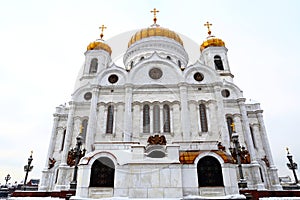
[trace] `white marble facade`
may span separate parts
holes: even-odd
[[[181,198],[188,195],[205,196],[221,196],[238,194],[239,173],[229,149],[233,146],[231,135],[234,130],[239,136],[239,143],[249,152],[250,158],[248,163],[242,165],[244,174],[249,189],[263,189],[280,190],[277,170],[274,164],[259,103],[247,102],[240,89],[233,82],[233,77],[228,63],[227,48],[220,43],[220,39],[210,36],[202,45],[198,61],[192,65],[188,65],[189,60],[180,38],[175,32],[157,26],[147,29],[143,29],[133,36],[123,58],[125,66],[118,66],[110,60],[110,47],[102,41],[90,44],[85,54],[85,63],[79,72],[72,98],[68,105],[60,105],[56,109],[47,160],[39,188],[40,191],[64,190],[69,189],[74,169],[67,164],[68,151],[76,145],[76,139],[82,126],[83,145],[87,151],[79,163],[76,195],[73,199],[111,197],[150,198]],[[208,170],[207,174],[212,173],[209,168],[219,166],[219,183],[202,180],[200,170]],[[155,135],[164,136],[166,143],[159,141],[155,143],[148,142],[148,138]],[[111,182],[100,179],[110,178],[101,172],[103,166],[98,163],[109,166]],[[57,160],[53,166],[49,166],[49,158]],[[211,161],[214,166],[201,165],[207,159],[208,165]],[[218,42],[209,42],[212,38]],[[227,121],[232,120],[234,126]],[[218,147],[219,142],[222,146]]]

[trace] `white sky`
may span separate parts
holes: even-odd
[[[287,161],[285,147],[289,146],[295,160],[300,165],[299,133],[298,128],[300,108],[299,104],[300,86],[299,74],[300,70],[299,53],[300,41],[298,37],[300,33],[300,1],[254,0],[249,1],[233,0],[186,1],[164,0],[109,1],[95,0],[80,1],[76,0],[25,0],[0,0],[0,89],[2,96],[0,103],[0,153],[0,183],[4,183],[4,177],[9,173],[12,177],[11,182],[16,181],[20,182],[24,177],[23,168],[32,149],[34,170],[29,174],[29,178],[40,178],[42,170],[45,164],[53,120],[52,115],[58,105],[70,101],[76,77],[79,70],[84,61],[84,53],[88,44],[100,36],[98,27],[104,24],[108,27],[103,38],[108,39],[124,32],[147,27],[152,23],[152,16],[149,11],[155,7],[159,10],[158,17],[158,23],[163,26],[187,36],[200,45],[207,35],[207,31],[203,24],[207,21],[213,23],[212,32],[226,43],[231,70],[235,76],[234,81],[244,92],[244,98],[258,100],[264,110],[264,118],[275,162],[279,170],[279,175],[293,175],[286,167]],[[122,45],[127,45],[127,41]]]

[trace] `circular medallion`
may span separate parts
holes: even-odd
[[[92,97],[92,93],[90,92],[88,92],[84,94],[84,99],[86,100],[90,100]]]
[[[226,98],[230,96],[230,91],[226,89],[225,89],[221,91],[222,96]]]
[[[158,79],[162,77],[162,73],[163,74],[161,69],[157,68],[152,68],[149,72],[149,76],[153,79]]]
[[[113,74],[108,77],[108,81],[113,84],[117,82],[118,80],[118,76],[114,74]]]
[[[194,78],[195,80],[200,82],[201,81],[204,79],[204,75],[202,73],[198,72],[197,71],[194,75]]]

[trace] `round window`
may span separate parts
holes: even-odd
[[[90,100],[92,97],[92,93],[90,92],[88,92],[84,94],[84,99],[86,100]]]
[[[149,72],[149,76],[153,79],[159,79],[162,77],[162,73],[163,74],[161,69],[157,68],[152,68]]]
[[[221,91],[222,96],[226,98],[230,96],[230,91],[226,89],[225,89]]]
[[[117,82],[118,80],[118,76],[114,74],[113,74],[108,77],[108,81],[113,84]]]
[[[194,75],[194,78],[195,80],[200,82],[201,81],[204,79],[204,75],[202,73],[198,72],[197,71]]]

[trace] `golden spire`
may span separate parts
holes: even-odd
[[[154,9],[150,11],[150,12],[154,14],[154,19],[153,17],[154,24],[156,24],[157,18],[156,17],[156,13],[160,12],[159,11],[158,9],[157,11],[155,7]]]
[[[230,126],[232,128],[232,132],[236,132],[235,129],[235,125],[233,121]]]
[[[98,28],[101,29],[100,39],[103,40],[102,37],[103,39],[104,33],[103,35],[104,29],[107,29],[107,26],[106,28],[103,24],[101,27]]]
[[[204,25],[205,26],[207,26],[208,30],[208,34],[210,37],[211,33],[210,27],[213,25],[207,21]]]

